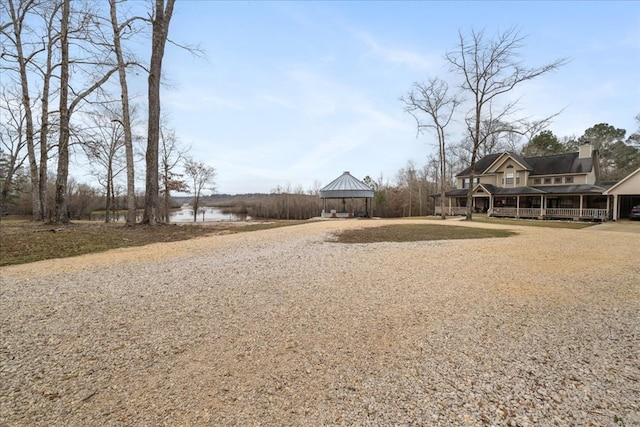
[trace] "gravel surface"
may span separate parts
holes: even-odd
[[[577,230],[470,224],[448,220],[437,224],[516,229],[516,237],[408,243],[340,244],[328,241],[331,233],[342,228],[378,226],[390,221],[325,221],[298,226],[155,245],[0,269],[0,426],[291,426],[314,425],[341,426],[640,426],[640,289],[639,234],[592,228]]]

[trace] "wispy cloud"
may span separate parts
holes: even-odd
[[[383,59],[388,62],[396,64],[405,65],[411,68],[416,69],[425,70],[430,68],[434,65],[431,60],[425,56],[417,52],[401,48],[384,46],[375,40],[373,36],[367,33],[359,31],[354,31],[355,36],[369,48],[370,54]]]
[[[204,111],[217,108],[222,108],[240,111],[244,109],[237,99],[231,99],[209,94],[200,87],[188,87],[183,89],[165,92],[162,96],[163,103],[182,110],[193,111]]]
[[[275,96],[267,94],[263,94],[258,96],[258,101],[268,104],[274,105],[290,109],[298,108],[295,103],[289,100],[279,96]]]

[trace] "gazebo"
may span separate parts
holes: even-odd
[[[369,186],[355,178],[347,170],[343,174],[321,189],[320,190],[320,198],[323,199],[323,206],[322,217],[329,218],[349,218],[361,216],[370,217],[372,208],[372,200],[374,196],[374,192]],[[342,199],[342,210],[334,209],[327,211],[327,199]],[[358,212],[355,208],[355,199],[365,199],[365,212]],[[347,199],[351,199],[351,204],[350,209],[347,209]]]

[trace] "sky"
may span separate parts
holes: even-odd
[[[456,47],[458,32],[481,31],[490,36],[515,26],[526,39],[520,57],[526,66],[536,67],[563,57],[570,61],[564,67],[527,84],[508,96],[520,98],[520,116],[535,119],[563,111],[548,128],[557,136],[580,136],[588,127],[604,122],[632,133],[639,128],[635,116],[640,114],[640,2],[636,1],[499,1],[495,2],[415,1],[213,1],[177,0],[170,28],[170,38],[179,44],[199,45],[205,54],[197,57],[168,43],[162,73],[167,84],[162,90],[162,104],[181,143],[190,146],[189,155],[216,169],[216,194],[269,193],[277,187],[308,190],[326,185],[345,171],[360,179],[369,176],[393,182],[396,173],[410,161],[421,168],[429,155],[438,153],[435,134],[417,135],[415,119],[405,112],[400,98],[407,93],[413,83],[437,76],[455,86],[460,78],[449,71],[443,55]],[[460,117],[447,128],[449,142],[461,141],[464,133]]]

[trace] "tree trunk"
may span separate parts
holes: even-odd
[[[110,158],[109,163],[107,170],[106,194],[105,213],[105,223],[111,222],[111,212],[113,201],[114,196],[113,185],[113,174],[111,162]]]
[[[146,153],[146,174],[145,207],[143,218],[143,222],[155,226],[159,220],[158,214],[159,192],[159,160],[160,114],[161,107],[160,98],[160,88],[162,63],[169,25],[175,0],[167,0],[166,9],[163,0],[155,0],[155,15],[152,21],[152,50],[148,82],[148,137]]]
[[[60,29],[61,37],[60,91],[59,115],[60,120],[57,179],[56,179],[55,210],[53,222],[67,224],[69,221],[67,210],[66,195],[68,176],[69,156],[69,139],[70,137],[69,124],[68,90],[69,76],[69,53],[68,32],[70,8],[70,0],[63,0],[63,4]]]
[[[48,148],[49,125],[48,118],[49,108],[50,83],[53,73],[53,67],[52,60],[55,47],[53,31],[54,29],[53,25],[55,12],[52,12],[51,18],[47,27],[48,37],[46,64],[45,72],[43,78],[43,86],[41,98],[41,104],[40,151],[39,179],[38,183],[39,189],[39,200],[41,212],[41,220],[45,221],[49,219],[49,213],[47,189],[48,173],[49,147]]]
[[[31,182],[32,218],[35,222],[41,220],[41,208],[39,200],[39,184],[38,170],[34,142],[34,129],[29,90],[27,66],[27,60],[25,57],[22,42],[22,31],[24,24],[24,15],[18,17],[13,0],[8,0],[8,4],[11,15],[17,60],[19,65],[22,101],[25,112],[25,134],[26,138]]]
[[[113,29],[113,35],[114,49],[116,54],[118,67],[119,79],[121,90],[122,115],[121,122],[124,131],[126,158],[127,182],[127,217],[126,222],[129,227],[135,225],[136,217],[135,186],[135,176],[133,146],[129,103],[128,86],[126,76],[126,65],[124,61],[121,44],[120,30],[117,19],[116,0],[109,0],[111,21]]]
[[[446,164],[445,135],[443,130],[438,129],[439,138],[440,156],[440,195],[441,215],[441,219],[446,219],[445,204],[445,186]]]

